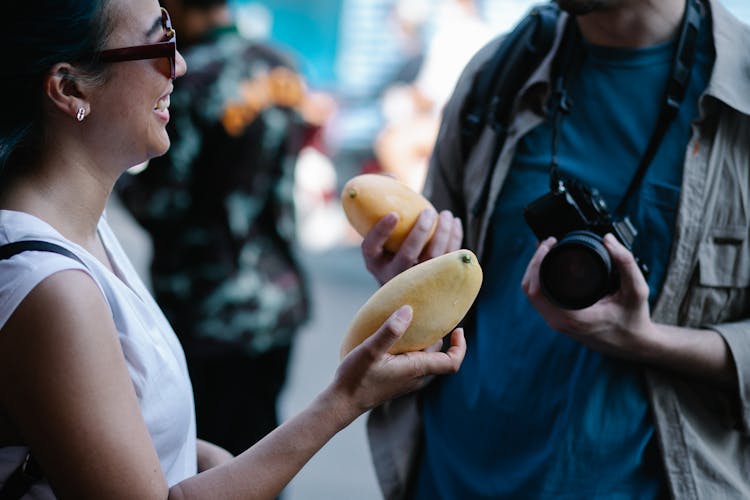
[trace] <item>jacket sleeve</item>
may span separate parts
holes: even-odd
[[[421,419],[418,408],[418,395],[411,393],[381,405],[370,412],[367,422],[367,431],[371,455],[378,482],[385,500],[401,500],[406,498],[408,487],[413,477],[418,455],[421,436]]]
[[[462,113],[465,100],[471,91],[475,78],[482,67],[492,56],[502,41],[502,37],[497,37],[484,46],[469,62],[463,71],[449,100],[443,109],[440,127],[430,160],[424,193],[433,203],[438,210],[448,209],[458,216],[465,220],[464,184],[464,159],[462,155]]]
[[[741,420],[741,428],[744,434],[750,435],[750,320],[708,326],[712,329],[718,332],[723,338],[727,344],[731,353],[734,363],[738,385],[739,408],[739,416]]]

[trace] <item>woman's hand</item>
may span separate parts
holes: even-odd
[[[631,253],[613,236],[613,235],[609,234],[604,237],[604,244],[618,269],[620,277],[620,288],[612,294],[604,297],[592,306],[581,310],[570,310],[562,309],[550,302],[541,291],[539,279],[539,269],[543,259],[555,243],[555,238],[549,238],[541,243],[529,264],[522,282],[522,288],[532,304],[554,330],[561,332],[597,351],[626,359],[641,359],[650,349],[650,343],[657,339],[656,325],[651,321],[648,302],[649,288]]]
[[[418,263],[461,248],[463,237],[463,230],[461,220],[453,215],[450,211],[444,210],[439,215],[429,208],[421,212],[414,226],[398,250],[395,254],[385,250],[383,246],[398,222],[398,217],[396,213],[389,213],[379,220],[362,240],[361,249],[365,262],[366,267],[381,285],[400,273]],[[429,238],[431,228],[437,217],[437,226],[432,238]]]
[[[387,352],[390,348],[404,333],[411,321],[413,312],[410,306],[403,306],[390,316],[380,328],[346,356],[337,370],[334,380],[330,388],[339,404],[339,416],[346,422],[352,421],[366,411],[388,400],[405,393],[421,388],[433,375],[455,373],[459,368],[465,355],[466,345],[462,328],[455,329],[451,335],[451,345],[446,352],[440,352],[441,340],[423,351],[392,355]]]
[[[311,457],[316,453],[337,433],[366,411],[388,399],[422,386],[430,375],[455,372],[462,362],[466,348],[461,329],[453,332],[452,345],[447,352],[438,352],[438,343],[422,352],[394,355],[386,353],[406,329],[412,318],[411,307],[404,306],[391,316],[377,331],[349,353],[341,363],[331,384],[297,415],[285,421],[273,431],[233,460],[179,483],[179,493],[187,498],[275,498]]]

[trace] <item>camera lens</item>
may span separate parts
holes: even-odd
[[[612,266],[611,260],[601,237],[589,231],[574,231],[565,235],[549,252],[543,260],[540,269],[540,280],[543,292],[553,302],[566,309],[583,309],[595,303],[610,291]]]

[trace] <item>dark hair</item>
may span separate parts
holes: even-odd
[[[108,34],[108,20],[104,18],[106,0],[6,0],[0,19],[0,49],[2,53],[2,76],[0,80],[0,95],[6,96],[0,122],[0,176],[4,176],[20,158],[32,154],[43,131],[41,121],[43,105],[42,86],[45,77],[52,66],[60,62],[80,63],[79,67],[93,76],[102,69],[91,59],[91,55],[102,48]]]

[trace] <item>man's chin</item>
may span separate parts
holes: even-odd
[[[608,6],[608,2],[601,0],[556,0],[561,9],[572,15],[578,16],[585,15],[594,11],[603,9]]]

